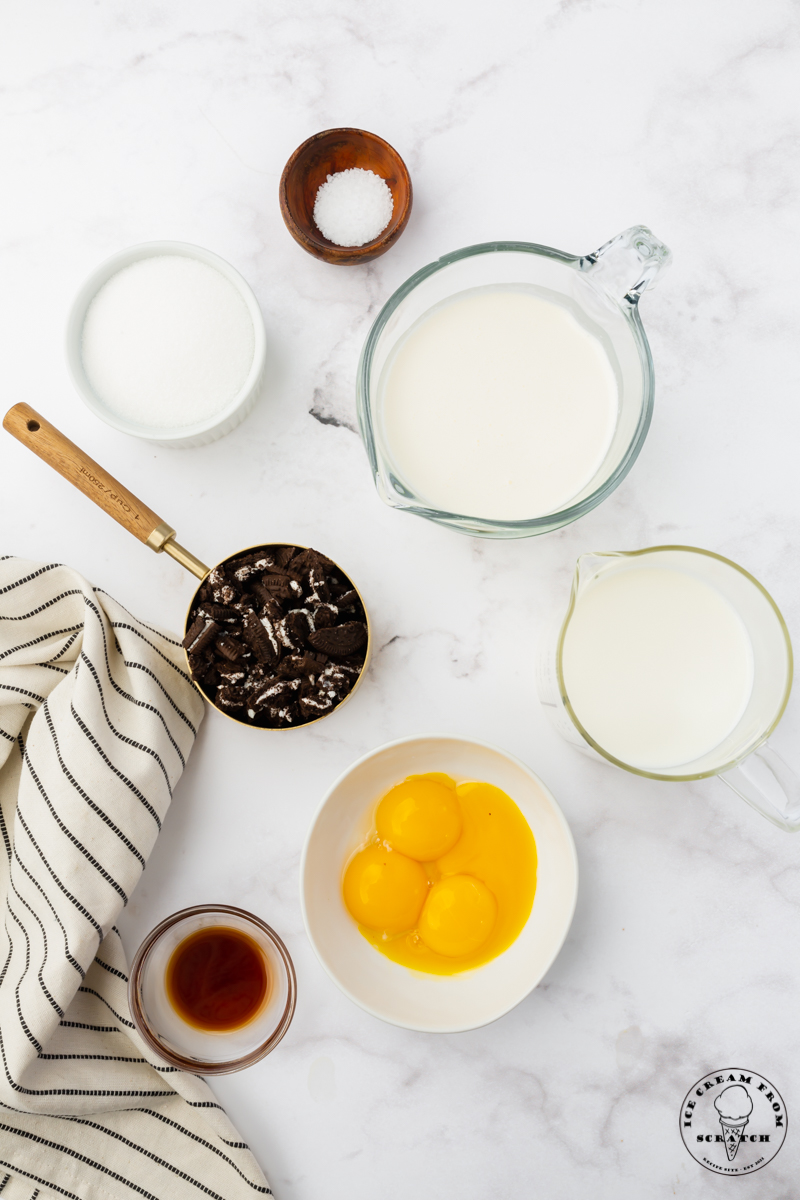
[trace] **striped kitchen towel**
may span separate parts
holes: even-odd
[[[139,621],[69,567],[0,557],[0,1104],[0,1200],[64,1197],[86,1200],[200,1200],[237,1200],[271,1194],[255,1161],[202,1079],[159,1063],[134,1032],[127,1003],[127,963],[114,922],[139,879],[196,736],[204,705],[185,673],[180,642]]]

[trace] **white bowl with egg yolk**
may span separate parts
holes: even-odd
[[[577,898],[578,868],[574,840],[560,807],[540,779],[517,758],[491,745],[465,738],[433,735],[396,740],[366,754],[339,777],[324,797],[308,833],[300,864],[301,905],[307,934],[322,965],[340,989],[367,1012],[395,1025],[425,1032],[460,1032],[488,1024],[511,1010],[537,986],[555,960],[570,928]],[[442,771],[459,782],[469,780],[491,783],[508,794],[527,820],[536,842],[538,861],[536,890],[531,915],[514,943],[496,958],[477,968],[452,975],[432,975],[405,968],[376,951],[363,936],[343,903],[342,878],[345,864],[373,827],[376,805],[386,792],[409,775]]]

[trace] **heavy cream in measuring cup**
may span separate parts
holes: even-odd
[[[736,726],[748,704],[753,682],[753,649],[746,628],[731,604],[712,586],[682,571],[636,566],[629,570],[595,577],[579,595],[564,636],[562,667],[565,690],[579,723],[599,747],[622,763],[645,770],[673,767],[696,760],[719,745]]]
[[[523,286],[488,286],[461,293],[426,313],[407,333],[388,362],[381,382],[381,414],[386,442],[397,471],[411,491],[431,508],[493,520],[526,520],[567,507],[593,477],[605,458],[616,426],[619,402],[616,377],[603,344],[564,307]]]

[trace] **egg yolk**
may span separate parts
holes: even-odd
[[[428,948],[436,953],[451,957],[472,953],[484,943],[493,929],[497,915],[497,901],[487,886],[478,879],[461,873],[442,880],[431,888],[421,914],[418,925],[419,936]]]
[[[378,806],[376,820],[378,836],[397,851],[421,862],[433,861],[451,849],[457,843],[462,831],[462,816],[454,788],[434,779],[423,776],[412,776],[390,790]]]
[[[434,773],[411,776],[390,790],[378,804],[371,840],[351,858],[343,877],[344,900],[363,937],[381,954],[409,969],[432,974],[451,975],[481,966],[507,950],[521,933],[532,911],[537,879],[537,847],[528,821],[510,796],[491,784],[475,781],[456,782],[445,774]]]
[[[425,871],[419,863],[380,844],[372,844],[355,855],[346,868],[343,884],[344,900],[352,916],[361,924],[375,930],[396,933],[413,928],[417,921],[428,892],[428,881]]]

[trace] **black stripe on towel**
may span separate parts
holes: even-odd
[[[236,1171],[245,1182],[260,1194],[272,1194],[270,1188],[253,1183],[243,1172],[231,1158],[208,1141],[200,1137],[173,1120],[153,1110],[142,1108],[140,1112],[149,1115],[179,1131],[192,1140],[202,1145],[221,1158]],[[245,1143],[225,1143],[230,1145],[249,1149]]]
[[[87,860],[119,895],[123,899],[123,903],[127,906],[128,898],[125,892],[115,879],[105,869],[63,822],[53,806],[45,789],[35,772],[27,751],[25,757],[25,763],[33,779],[53,818],[63,833],[84,856]]]
[[[71,637],[68,640],[60,652],[53,657],[50,661],[51,664],[56,662],[67,653],[78,637],[85,626],[81,626],[79,630]]]
[[[46,610],[62,600],[70,596],[83,594],[81,589],[70,589],[62,592],[58,595],[40,605],[36,608],[24,614],[15,616],[4,615],[0,615],[0,620],[17,622],[26,620]]]
[[[19,1022],[28,1039],[39,1053],[42,1049],[41,1044],[31,1032],[23,1016],[20,997],[20,989],[30,967],[31,956],[30,951],[30,939],[26,930],[19,918],[6,900],[6,907],[10,915],[20,928],[25,938],[26,947],[25,956],[25,965],[21,975],[17,979],[15,987],[15,999]],[[11,943],[10,931],[6,922],[6,932]]]
[[[144,869],[145,863],[145,858],[135,846],[110,818],[100,806],[96,804],[77,782],[67,768],[61,755],[60,747],[54,725],[50,713],[49,702],[45,702],[42,710],[45,716],[52,739],[61,770],[74,788],[85,802],[108,826],[139,861]]]
[[[66,1146],[45,1139],[26,1130],[18,1129],[0,1124],[0,1129],[51,1149],[59,1151],[119,1182],[124,1184],[148,1200],[160,1200],[156,1196],[114,1171]],[[48,1181],[23,1171],[30,1178],[49,1187],[54,1186]],[[65,1195],[71,1196],[73,1194],[65,1191]]]
[[[0,806],[0,829],[8,858],[10,864],[12,855],[12,849],[5,822],[2,811],[2,806]]]
[[[99,993],[90,987],[84,986],[80,986],[78,990],[85,993],[90,994],[101,1000],[119,1021],[127,1027],[131,1029],[135,1028],[134,1023],[126,1019],[116,1012],[108,1001]]]
[[[87,1126],[105,1134],[109,1137],[120,1142],[133,1150],[137,1151],[149,1159],[200,1190],[215,1200],[225,1200],[227,1199],[177,1167],[119,1133],[87,1119],[73,1116],[58,1115],[58,1119],[62,1119],[71,1123]],[[270,1189],[251,1184],[254,1189],[262,1194],[272,1194]],[[56,1147],[69,1151],[68,1147]],[[0,1129],[5,1128],[0,1124]]]
[[[169,667],[184,679],[186,679],[186,673],[170,659],[136,627],[122,622],[116,622],[110,621],[111,627],[115,629],[123,629],[133,633],[140,638],[158,654]]]
[[[185,760],[177,744],[174,739],[163,715],[157,708],[145,701],[139,700],[132,696],[121,688],[114,679],[111,671],[106,633],[100,610],[84,596],[85,605],[94,613],[97,618],[103,642],[106,668],[108,679],[111,685],[118,694],[138,707],[142,707],[153,713],[159,718],[170,741],[185,768]],[[157,652],[177,673],[183,677],[183,673],[167,658],[158,650]],[[197,731],[185,715],[181,713],[183,719],[195,736]],[[134,627],[120,624],[115,627],[129,629],[135,633],[139,633]],[[138,634],[148,645],[152,645],[142,634]],[[117,648],[122,658],[122,652],[117,642]]]
[[[37,1056],[41,1059],[52,1060],[79,1060],[108,1061],[132,1063],[141,1063],[149,1065],[148,1060],[143,1057],[119,1056],[104,1054],[72,1053],[41,1053]]]
[[[154,819],[159,830],[161,829],[161,821],[156,811],[146,798],[125,774],[116,768],[102,749],[99,743],[75,709],[71,700],[70,707],[72,715],[81,730],[90,742],[105,764],[136,796]]]
[[[2,1057],[5,1076],[9,1084],[15,1092],[27,1095],[46,1096],[50,1095],[69,1096],[118,1097],[139,1097],[143,1098],[158,1097],[174,1097],[174,1090],[151,1090],[129,1089],[122,1090],[106,1089],[71,1089],[67,1088],[35,1089],[27,1088],[17,1083],[9,1072],[2,1032],[0,1027],[0,1053]]]
[[[13,855],[20,868],[41,894],[51,911],[63,934],[66,959],[80,975],[82,980],[85,976],[85,971],[70,952],[66,930],[54,906],[35,877],[22,861],[15,845]]]
[[[63,565],[59,563],[52,563],[43,566],[34,572],[0,589],[0,595],[3,595],[52,570],[57,569]]]
[[[16,1164],[9,1163],[4,1160],[0,1160],[0,1166],[10,1166],[16,1174],[25,1176],[25,1177],[40,1183],[55,1191],[71,1200],[81,1200],[81,1197],[51,1182],[33,1174],[25,1170]],[[11,1176],[9,1174],[0,1186],[0,1192]]]
[[[7,929],[8,943],[9,943],[7,957],[2,969],[0,972],[0,988],[4,981],[7,970],[13,955],[13,942],[10,935],[10,933]]]
[[[64,894],[92,926],[97,931],[98,939],[102,940],[103,932],[101,926],[81,903],[66,887],[53,870],[26,823],[19,809],[17,815],[17,820],[27,835],[29,840],[39,855],[46,869],[56,884]]]
[[[122,742],[151,756],[159,766],[164,776],[170,798],[172,798],[172,789],[167,771],[159,755],[151,748],[123,735],[113,724],[109,718],[104,696],[98,673],[94,665],[82,649],[79,661],[87,666],[95,682],[104,716],[107,724],[112,733]]]
[[[51,639],[67,633],[79,632],[83,630],[84,626],[83,622],[77,625],[53,631],[42,635],[25,643],[19,644],[0,653],[0,661],[5,658],[17,652],[40,644]]]
[[[177,647],[182,647],[182,642],[171,637],[161,630],[150,626],[145,622],[136,617],[113,597],[112,597],[103,589],[95,586],[93,589],[96,595],[103,595],[112,600],[114,604],[134,620],[142,627],[162,638],[166,642]]]
[[[162,692],[177,714],[184,720],[195,737],[197,733],[197,730],[172,698],[169,693],[153,671],[148,667],[141,663],[124,659],[124,663],[127,668],[140,670],[148,675],[155,682]],[[192,682],[187,675],[187,682]]]
[[[65,1027],[81,1029],[95,1032],[120,1034],[127,1037],[123,1030],[113,1026],[103,1026],[90,1024],[69,1020],[61,1020],[60,1025]]]
[[[20,688],[12,685],[0,684],[0,689],[7,691],[15,692],[21,695],[24,695],[43,704],[46,697],[43,697],[26,689]],[[31,705],[27,705],[27,707],[32,707]]]
[[[102,960],[98,955],[94,960],[96,964],[104,969],[111,974],[121,979],[126,983],[129,981],[128,976],[114,967]]]
[[[37,972],[37,977],[43,992],[59,1017],[63,1017],[64,1012],[49,991],[43,980],[43,971],[47,962],[48,954],[48,944],[46,932],[44,925],[36,912],[18,890],[12,877],[9,882],[12,890],[23,905],[32,915],[39,927],[42,936],[44,948],[44,955]],[[12,911],[9,904],[9,911]]]

